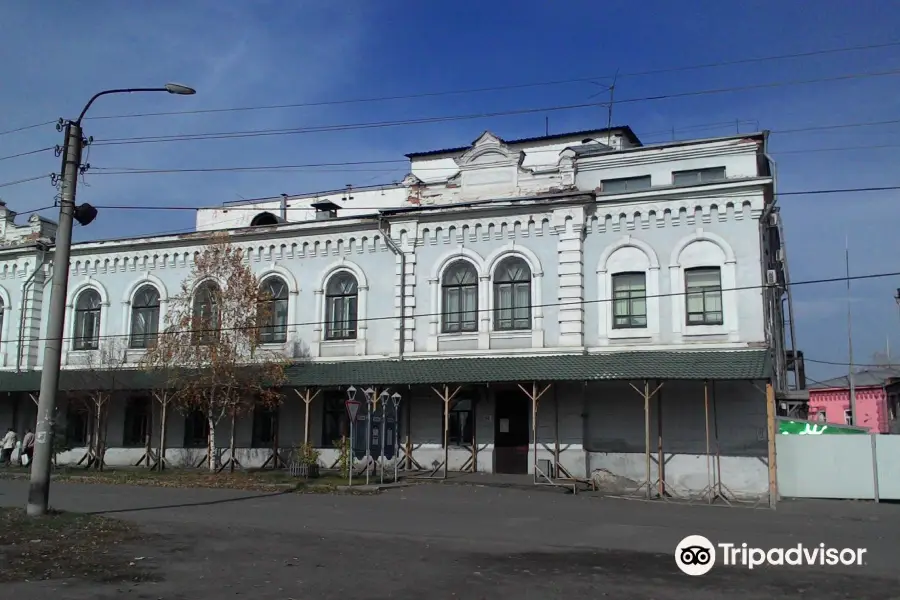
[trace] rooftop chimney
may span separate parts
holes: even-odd
[[[316,210],[315,220],[324,220],[336,218],[337,212],[341,207],[330,201],[326,200],[313,203],[310,206]]]

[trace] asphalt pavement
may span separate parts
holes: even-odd
[[[313,598],[319,600],[478,598],[551,600],[556,598],[757,599],[776,597],[831,599],[900,598],[900,575],[894,564],[895,532],[900,524],[900,505],[845,502],[782,502],[776,510],[681,505],[485,487],[427,484],[395,489],[375,496],[252,493],[238,491],[66,484],[53,484],[51,495],[54,508],[114,516],[137,522],[149,535],[145,545],[132,549],[143,564],[159,572],[160,582],[96,585],[77,582],[49,582],[8,585],[0,593],[12,593],[19,600],[52,598],[59,600],[122,598],[201,600],[251,596],[256,600]],[[698,533],[716,543],[729,542],[764,548],[803,546],[866,549],[864,565],[843,567],[714,567],[709,574],[692,578],[678,571],[672,554],[680,539]],[[28,485],[21,481],[0,481],[0,506],[24,505]]]

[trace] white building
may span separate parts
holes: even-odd
[[[280,299],[279,325],[270,332],[272,347],[296,358],[310,352],[313,359],[289,368],[290,385],[320,392],[310,404],[309,439],[322,449],[325,468],[334,462],[333,442],[346,430],[346,388],[387,388],[402,395],[398,437],[404,467],[430,469],[444,461],[444,390],[459,390],[449,405],[447,456],[449,469],[528,473],[537,459],[550,459],[559,476],[585,477],[602,468],[659,490],[659,463],[668,494],[698,493],[710,485],[708,448],[721,455],[721,481],[734,495],[768,495],[772,417],[767,419],[766,383],[779,393],[788,390],[782,306],[786,270],[765,133],[644,146],[628,127],[506,141],[486,131],[471,146],[408,155],[411,172],[399,185],[287,197],[197,210],[197,233],[79,244],[72,247],[62,389],[76,389],[78,367],[112,335],[128,336],[127,360],[137,363],[148,340],[140,323],[154,332],[190,269],[193,254],[215,230],[228,229],[234,243],[244,248],[264,285],[274,284]],[[0,353],[0,422],[23,429],[33,421],[46,323],[49,285],[51,223],[35,220],[18,227],[9,212],[0,223],[0,300],[3,304]],[[288,448],[304,440],[304,403],[288,392],[276,418],[261,413],[238,424],[239,459],[244,466],[264,463],[275,445]],[[146,434],[160,427],[144,392],[134,388],[115,403],[109,418],[107,464],[133,464],[143,455]],[[168,421],[169,458],[174,463],[198,460],[186,447],[205,447],[203,420],[178,415]],[[86,424],[69,414],[69,433],[75,445],[84,441]],[[84,453],[74,449],[63,458],[77,461]],[[547,388],[537,404],[528,398]]]

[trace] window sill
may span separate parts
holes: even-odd
[[[464,339],[462,340],[471,339],[478,339],[479,333],[477,332],[469,332],[449,333],[443,332],[438,334],[438,339],[457,340]]]
[[[357,343],[357,339],[340,339],[338,340],[323,340],[321,343],[322,346],[333,347],[349,347],[353,346]]]
[[[491,339],[526,339],[532,337],[533,330],[528,329],[526,330],[501,330],[491,331]]]
[[[613,328],[608,331],[607,336],[610,339],[651,339],[654,334],[648,328],[644,327],[636,328]]]
[[[724,325],[685,325],[683,331],[683,335],[687,337],[696,336],[725,335],[728,333]]]

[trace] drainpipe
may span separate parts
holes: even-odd
[[[783,267],[785,282],[785,289],[787,297],[789,330],[791,342],[790,347],[794,353],[793,370],[798,390],[801,386],[797,370],[797,345],[795,333],[795,329],[792,296],[790,285],[789,264],[785,238],[780,219],[779,218],[778,227],[780,242],[780,247],[783,253]],[[768,132],[766,132],[764,140],[763,155],[770,165],[771,174],[773,179],[773,206],[777,199],[777,164],[768,153]],[[782,329],[783,327],[783,317],[782,315]],[[787,382],[784,382],[787,390]],[[787,345],[785,341],[785,351]]]
[[[18,343],[16,353],[16,373],[20,372],[24,345],[24,339],[25,319],[27,304],[26,296],[29,288],[38,272],[42,269],[45,263],[47,254],[47,247],[43,244],[38,244],[37,247],[40,254],[40,260],[36,263],[36,267],[23,284],[22,289],[22,300],[20,303],[20,316],[18,338]]]
[[[388,246],[394,254],[400,257],[401,292],[400,303],[399,344],[399,359],[403,360],[405,348],[405,308],[406,304],[405,300],[406,276],[406,259],[405,254],[393,240],[391,236],[388,222],[383,218],[379,216],[379,227]]]

